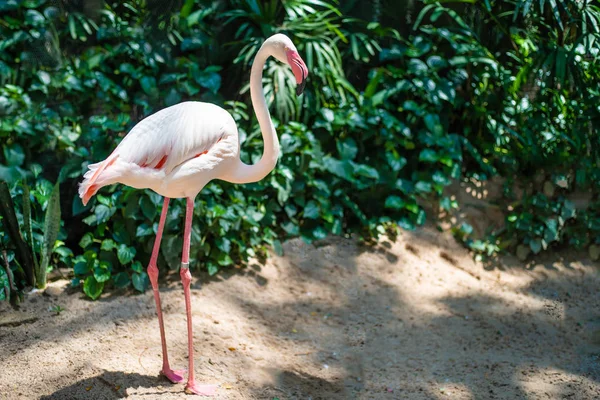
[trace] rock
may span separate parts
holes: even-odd
[[[49,286],[44,290],[44,295],[53,297],[57,297],[61,295],[62,293],[62,289],[57,287]]]

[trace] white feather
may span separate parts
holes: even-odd
[[[108,158],[102,162],[89,165],[79,189],[79,194],[86,202],[100,187],[116,183],[120,183],[137,188],[149,188],[162,195],[170,198],[193,197],[212,179],[218,178],[223,169],[230,169],[238,159],[239,147],[237,128],[233,119],[227,111],[213,104],[198,102],[184,102],[161,110],[147,117],[134,126]],[[93,193],[88,193],[93,184]]]

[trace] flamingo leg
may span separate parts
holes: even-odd
[[[186,392],[197,394],[197,395],[210,396],[214,395],[217,385],[201,385],[196,382],[194,376],[194,356],[193,341],[192,324],[191,301],[190,292],[191,278],[191,274],[189,270],[189,261],[192,221],[194,205],[194,199],[188,198],[187,200],[183,247],[182,262],[180,273],[184,290],[187,317],[189,364],[189,368],[188,381],[186,387]]]
[[[174,383],[183,382],[185,370],[179,370],[173,371],[169,365],[166,341],[165,336],[165,332],[161,307],[160,297],[158,287],[158,276],[159,272],[157,266],[157,260],[163,231],[166,219],[167,212],[170,198],[165,197],[157,233],[154,244],[152,254],[147,271],[150,279],[153,290],[160,330],[162,348],[163,362],[161,373]]]

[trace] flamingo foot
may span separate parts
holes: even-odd
[[[194,394],[202,396],[212,396],[216,394],[217,385],[204,385],[198,384],[195,380],[187,384],[184,391],[188,394]]]
[[[184,375],[186,371],[185,369],[181,370],[173,370],[169,368],[164,368],[161,370],[161,374],[163,375],[173,383],[179,383],[184,381]]]

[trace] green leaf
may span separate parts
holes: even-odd
[[[356,157],[358,150],[356,142],[351,138],[345,138],[347,139],[337,141],[336,145],[342,159],[352,160]]]
[[[141,263],[142,262],[136,261],[134,263],[133,261],[131,268],[134,272],[141,273],[143,272],[143,267]]]
[[[165,104],[167,107],[180,103],[182,99],[181,95],[175,88],[171,88],[168,93],[165,97],[164,100]]]
[[[473,227],[469,224],[465,222],[464,221],[461,225],[460,230],[466,235],[470,235],[473,231]]]
[[[561,211],[561,215],[564,220],[570,219],[575,217],[576,215],[576,209],[575,204],[568,200],[565,200]]]
[[[149,196],[142,196],[140,199],[140,207],[142,211],[142,214],[151,221],[153,220],[156,215],[156,208],[152,202],[148,197]]]
[[[93,300],[96,300],[101,294],[103,290],[104,286],[104,282],[99,282],[92,276],[88,276],[85,280],[83,289],[85,294]]]
[[[547,219],[545,222],[547,228],[547,232],[548,230],[552,236],[556,238],[558,235],[558,223],[557,219],[551,218],[552,219]]]
[[[110,251],[117,247],[116,243],[111,239],[105,239],[104,241],[103,239],[101,246],[101,250],[108,251]]]
[[[424,210],[419,210],[419,212],[417,215],[416,224],[420,226],[424,225],[426,221],[426,214]]]
[[[281,225],[282,229],[290,235],[293,236],[297,236],[299,233],[299,226],[290,221],[286,222]]]
[[[87,232],[89,233],[84,234],[84,235],[79,242],[79,246],[83,249],[87,248],[91,243],[93,243],[94,238],[92,234],[92,233]]]
[[[146,272],[143,272],[139,273],[136,272],[132,274],[132,282],[135,289],[140,292],[145,292],[146,290],[150,284],[149,278]]]
[[[0,267],[0,302],[2,301],[6,301],[10,296],[11,291],[10,286],[9,278],[4,269]],[[1,259],[0,262],[2,262]]]
[[[400,156],[387,151],[386,156],[388,163],[394,172],[399,172],[407,163],[408,162],[406,158]]]
[[[328,234],[327,230],[321,226],[319,226],[315,228],[312,233],[313,237],[317,240],[321,240],[326,238]]]
[[[398,220],[398,225],[403,229],[410,231],[412,231],[416,229],[416,227],[414,223],[408,219],[406,218],[402,218],[399,222]]]
[[[80,261],[74,264],[74,273],[77,275],[85,275],[90,272],[90,268],[88,262],[84,261]]]
[[[207,11],[206,9],[200,9],[192,13],[187,16],[187,21],[188,27],[191,27],[195,25],[206,15]],[[184,16],[190,12],[187,9],[188,4],[187,3],[191,3],[193,6],[193,1],[186,1],[186,4],[182,9],[181,14],[182,17],[186,17]],[[186,9],[186,11],[184,14],[184,9]],[[190,9],[192,8],[191,6]]]
[[[137,227],[136,232],[136,237],[142,237],[152,235],[154,232],[152,226],[144,223]]]
[[[98,204],[95,208],[94,213],[96,218],[97,224],[101,223],[106,222],[111,215],[111,211],[109,207],[103,204]]]
[[[120,272],[113,277],[113,284],[118,288],[123,288],[127,287],[131,284],[131,280],[128,274],[129,273],[122,271],[124,272]]]
[[[424,193],[428,193],[432,191],[432,188],[431,183],[423,181],[419,181],[415,186],[415,189],[420,192]]]
[[[403,179],[398,179],[396,183],[396,188],[397,188],[406,194],[411,194],[414,190],[414,184],[410,181]]]
[[[420,209],[418,205],[414,203],[409,203],[411,204],[406,204],[405,207],[407,210],[414,214],[419,214],[417,213],[421,210]]]
[[[207,268],[210,276],[214,276],[219,270],[219,268],[215,265],[213,263],[209,263]]]
[[[427,65],[431,68],[435,70],[438,70],[444,68],[448,65],[447,61],[443,58],[434,54],[427,59]]]
[[[305,205],[304,212],[303,214],[304,218],[311,219],[317,219],[319,216],[319,207],[315,201],[311,200]]]
[[[284,254],[283,247],[280,241],[278,240],[274,240],[273,243],[273,248],[275,252],[278,256],[283,256]]]
[[[206,45],[205,41],[198,37],[194,37],[190,38],[186,38],[182,41],[181,46],[181,50],[185,52],[188,51],[192,51],[201,48]]]
[[[221,76],[217,73],[213,71],[204,71],[200,74],[193,76],[198,84],[214,93],[217,93],[221,85]]]
[[[100,261],[98,265],[94,269],[94,275],[93,275],[97,282],[102,283],[103,283],[109,280],[111,276],[112,266],[109,261]]]
[[[374,168],[367,165],[361,164],[356,164],[355,167],[355,171],[356,175],[358,175],[366,177],[372,179],[377,180],[379,179],[379,175],[378,171]]]
[[[140,205],[141,201],[140,196],[136,196],[135,192],[134,194],[130,195],[128,199],[127,198],[127,203],[125,207],[124,214],[127,218],[138,219],[136,214],[140,208]]]
[[[218,256],[217,257],[217,263],[221,266],[229,266],[233,264],[233,261],[229,255],[229,254],[221,252],[220,252]]]
[[[157,211],[156,207],[152,202],[147,196],[141,196],[140,201],[140,207],[144,216],[151,221],[153,221],[156,215]]]
[[[82,214],[83,212],[88,210],[91,208],[91,204],[88,204],[84,207],[81,199],[77,193],[75,193],[72,204],[72,215],[75,216]]]
[[[48,86],[51,82],[51,77],[49,73],[44,71],[39,71],[38,70],[37,75],[43,85]]]
[[[136,254],[136,250],[134,247],[130,247],[124,244],[121,244],[118,249],[117,255],[120,263],[124,265],[132,261],[134,258]]]
[[[30,9],[26,11],[25,16],[25,24],[31,26],[37,27],[39,26],[43,26],[45,22],[45,18],[44,17],[39,11]]]
[[[35,251],[36,247],[34,242],[32,230],[31,202],[29,186],[25,182],[23,185],[23,218],[25,233],[25,238],[28,244],[32,250],[32,256],[34,264],[34,271],[38,271],[39,269],[38,259]]]
[[[409,61],[408,66],[408,72],[414,74],[418,76],[425,75],[427,72],[428,68],[426,64],[422,61],[419,59],[414,59],[414,58]]]
[[[323,162],[324,168],[329,172],[339,177],[352,182],[354,181],[353,174],[354,167],[348,162],[338,160],[332,157],[324,157]]]
[[[334,111],[328,108],[321,108],[321,113],[326,121],[331,123],[332,122],[334,121],[334,117],[335,117]]]
[[[538,254],[541,251],[542,247],[542,242],[541,240],[536,238],[530,241],[530,247],[534,254]]]
[[[5,160],[8,166],[22,166],[25,159],[25,155],[22,147],[19,143],[15,143],[11,145],[6,145],[3,147]]]
[[[46,284],[46,275],[51,256],[59,233],[61,220],[60,197],[60,192],[59,183],[55,183],[52,193],[48,202],[44,222],[44,235],[42,243],[41,259],[38,271],[36,272],[37,284],[37,288],[45,288]]]
[[[398,196],[392,195],[388,197],[387,198],[385,202],[385,208],[395,209],[398,210],[403,209],[406,203]]]
[[[229,253],[231,250],[231,240],[225,237],[217,237],[215,241],[217,248],[218,248],[225,253]]]
[[[434,163],[438,161],[439,160],[439,156],[438,155],[434,150],[430,149],[423,149],[419,155],[419,161],[429,162],[430,163]]]
[[[156,80],[154,77],[149,76],[145,76],[141,78],[140,83],[144,92],[149,96],[152,98],[154,98],[158,97],[158,90]]]
[[[428,114],[424,117],[424,121],[427,128],[430,132],[437,136],[439,136],[443,135],[444,131],[442,126],[440,122],[439,116],[435,114]]]
[[[190,23],[189,20],[190,14],[194,6],[194,0],[185,0],[180,12],[180,16],[183,18],[188,18],[188,23]]]

